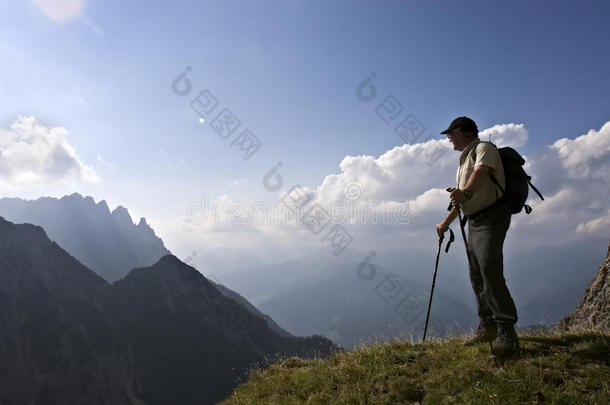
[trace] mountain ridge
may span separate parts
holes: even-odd
[[[0,320],[0,403],[34,403],[57,404],[71,403],[112,404],[212,403],[226,396],[251,366],[265,364],[281,355],[323,356],[339,349],[327,339],[315,336],[301,338],[280,336],[270,329],[264,319],[253,315],[239,303],[226,297],[198,271],[172,255],[165,255],[152,266],[136,268],[120,280],[110,284],[85,266],[48,237],[42,227],[29,224],[15,224],[0,217]]]
[[[0,198],[0,216],[16,223],[31,223],[42,226],[50,238],[66,249],[84,264],[108,281],[115,281],[127,274],[132,268],[151,265],[164,255],[171,254],[143,217],[137,225],[133,223],[127,209],[119,205],[111,212],[106,201],[102,200],[96,204],[92,196],[83,196],[77,192],[60,198],[44,197],[34,200],[25,200],[18,198]],[[94,247],[89,241],[95,239]]]

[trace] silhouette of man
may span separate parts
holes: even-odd
[[[454,149],[461,152],[456,178],[457,188],[449,188],[452,209],[444,220],[435,227],[439,236],[446,232],[450,224],[458,215],[460,208],[465,215],[468,223],[468,249],[470,257],[469,269],[471,282],[475,295],[480,323],[473,337],[463,344],[470,345],[485,342],[491,342],[495,353],[508,354],[518,349],[518,337],[515,332],[514,325],[517,321],[516,307],[503,277],[503,244],[511,219],[511,213],[508,203],[501,198],[505,187],[505,177],[501,159],[497,149],[492,143],[479,141],[477,124],[469,117],[457,117],[442,134],[446,134]],[[492,175],[500,185],[501,189],[491,180]]]

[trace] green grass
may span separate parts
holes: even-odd
[[[339,352],[326,359],[284,358],[266,368],[251,370],[247,382],[239,386],[222,404],[462,404],[516,404],[520,403],[577,404],[610,404],[610,334],[591,331],[574,333],[519,333],[523,358],[519,360],[506,360],[502,366],[496,368],[489,357],[489,344],[482,344],[472,347],[461,346],[465,337],[445,339],[415,344],[405,341],[364,345],[353,351]]]

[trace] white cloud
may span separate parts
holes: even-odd
[[[528,132],[523,124],[518,124],[510,123],[508,124],[501,124],[485,129],[479,133],[479,138],[486,141],[490,140],[498,147],[509,146],[515,148],[525,145],[528,139]]]
[[[610,168],[610,122],[606,122],[599,131],[591,129],[587,134],[578,137],[572,140],[567,138],[560,139],[550,146],[550,153],[556,152],[556,153],[569,177],[573,179],[585,179],[593,176],[602,179],[606,179]]]
[[[576,230],[577,233],[586,234],[599,234],[608,233],[608,229],[610,229],[610,208],[607,215],[579,224]]]
[[[608,216],[610,181],[610,125],[610,121],[603,125],[599,131],[592,129],[585,134],[572,139],[563,138],[546,147],[540,155],[530,159],[528,168],[545,197],[545,201],[541,201],[532,193],[531,204],[534,209],[531,215],[520,215],[515,219],[518,224],[516,228],[524,241],[543,240],[547,243],[558,244],[590,235],[602,237],[610,237],[610,227],[606,226],[609,220]]]
[[[444,189],[432,188],[421,194],[411,201],[410,207],[414,213],[421,213],[433,211],[434,212],[440,212],[448,207],[448,193]]]
[[[346,156],[340,164],[341,173],[328,175],[316,190],[319,199],[335,199],[341,201],[346,199],[344,189],[355,182],[359,183],[363,190],[361,199],[368,201],[404,201],[417,196],[432,187],[441,187],[453,185],[454,181],[446,185],[447,179],[454,179],[457,159],[448,141],[431,139],[425,142],[412,145],[406,144],[394,148],[386,152],[377,158],[370,156]]]
[[[56,184],[72,186],[80,182],[89,183],[96,183],[100,181],[93,169],[83,163],[68,140],[68,131],[62,127],[48,128],[38,124],[35,117],[25,117],[19,116],[10,126],[8,130],[0,129],[0,189],[5,191],[10,190],[24,190]]]

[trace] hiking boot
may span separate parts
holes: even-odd
[[[492,342],[492,350],[494,354],[505,357],[508,356],[513,356],[518,359],[520,353],[519,338],[512,324],[507,325],[499,325],[498,330],[498,335],[496,339]]]
[[[473,337],[463,342],[463,346],[470,346],[475,345],[480,343],[491,342],[496,338],[497,333],[495,324],[480,324],[475,332]]]

